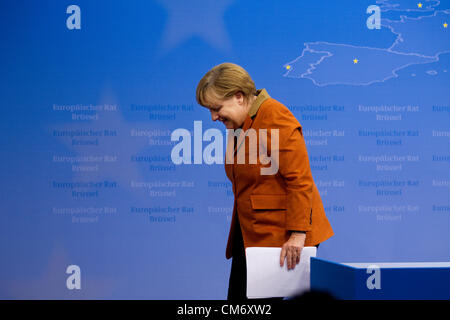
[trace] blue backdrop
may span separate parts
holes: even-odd
[[[314,178],[336,235],[321,245],[317,256],[341,262],[450,261],[450,38],[450,3],[446,1],[389,0],[337,1],[208,1],[143,0],[125,1],[11,1],[0,1],[1,58],[0,63],[1,134],[0,297],[4,299],[93,299],[225,299],[231,260],[224,259],[233,202],[232,190],[221,164],[174,165],[171,159],[171,132],[178,127],[193,130],[194,120],[202,121],[203,129],[217,128],[226,133],[222,124],[212,122],[208,111],[195,103],[195,89],[199,80],[212,67],[225,61],[242,65],[253,78],[258,88],[266,88],[271,96],[289,107],[302,124]],[[77,266],[80,289],[70,287],[71,266]]]

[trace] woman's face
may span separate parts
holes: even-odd
[[[206,95],[209,97],[207,99],[208,103],[207,107],[211,113],[212,120],[215,121],[219,120],[219,121],[223,122],[227,129],[235,129],[240,128],[243,124],[245,120],[249,110],[249,106],[246,102],[242,93],[238,92],[232,97],[226,100],[220,100],[214,97],[214,95]]]

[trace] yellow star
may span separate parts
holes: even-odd
[[[353,60],[354,64],[357,64],[358,62],[358,60],[356,58]]]
[[[417,5],[419,8],[422,8],[422,3],[419,2]]]
[[[288,70],[292,67],[289,65],[287,65],[286,68]]]
[[[447,28],[448,26],[447,22],[444,22],[443,26],[445,27],[443,28]]]

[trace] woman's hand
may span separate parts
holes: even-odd
[[[300,262],[300,258],[301,252],[304,246],[306,235],[305,233],[292,232],[290,237],[288,241],[284,244],[281,251],[280,260],[280,266],[283,268],[285,257],[287,261],[287,266],[288,270],[294,269],[296,265]]]

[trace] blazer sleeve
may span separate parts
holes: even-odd
[[[311,231],[312,202],[313,188],[314,183],[311,171],[305,142],[303,136],[301,126],[288,126],[280,129],[279,146],[279,173],[285,182],[287,198],[286,225],[286,230],[294,230]]]

